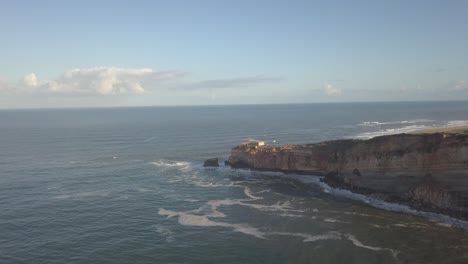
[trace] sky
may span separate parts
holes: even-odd
[[[468,0],[436,1],[379,1],[320,1],[230,0],[206,1],[202,0],[140,1],[48,1],[3,0],[0,5],[0,108],[101,107],[126,106],[207,105],[383,101],[468,100]]]

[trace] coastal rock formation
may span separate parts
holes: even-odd
[[[399,201],[421,209],[451,214],[464,218],[468,218],[468,134],[458,134],[435,133],[433,134],[401,134],[377,137],[367,140],[359,140],[353,139],[329,141],[313,144],[276,146],[263,146],[259,147],[253,143],[240,145],[233,148],[228,163],[234,168],[248,168],[256,170],[276,171],[324,176],[323,180],[332,186],[346,188],[356,192],[384,197],[388,200]]]
[[[206,160],[203,165],[205,167],[219,167],[219,162],[218,158],[212,158],[207,160]]]

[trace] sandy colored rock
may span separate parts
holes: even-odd
[[[367,140],[358,140],[354,139],[329,141],[313,144],[277,146],[265,146],[261,148],[252,148],[248,146],[242,145],[233,148],[228,163],[235,168],[249,168],[255,170],[277,171],[325,176],[323,180],[332,185],[367,194],[384,194],[388,197],[406,202],[416,207],[434,211],[446,212],[457,215],[468,216],[468,134],[438,133],[428,134],[401,134],[377,137]]]

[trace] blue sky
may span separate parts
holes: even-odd
[[[187,105],[369,101],[468,100],[468,1],[221,1],[16,1],[1,1],[0,10],[0,108],[116,106],[147,105]]]

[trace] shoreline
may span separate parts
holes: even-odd
[[[461,220],[468,221],[468,179],[466,173],[468,169],[467,156],[468,152],[468,126],[431,128],[419,130],[412,133],[380,136],[366,140],[347,139],[327,141],[311,144],[276,146],[266,146],[255,143],[242,144],[233,148],[226,164],[234,168],[246,168],[258,171],[279,171],[285,173],[301,174],[323,176],[323,182],[332,187],[346,190],[390,202],[406,205],[418,210],[448,215]]]
[[[437,127],[422,129],[407,133],[410,134],[430,134],[439,133],[454,134],[463,135],[468,134],[468,126],[458,126],[454,127]]]

